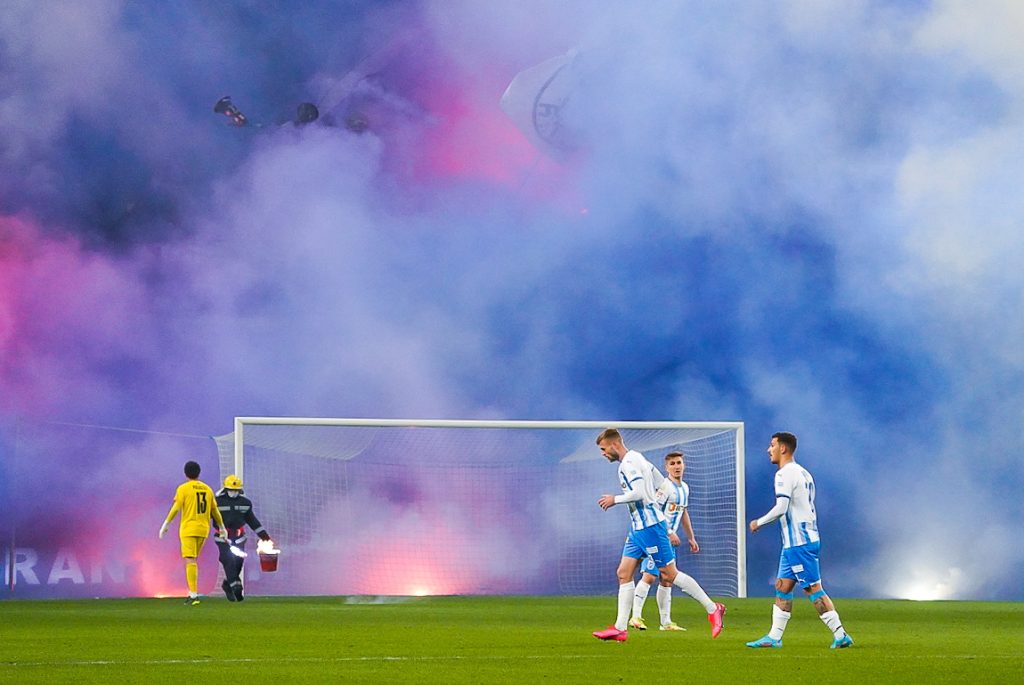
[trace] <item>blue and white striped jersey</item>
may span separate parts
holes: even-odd
[[[783,549],[819,541],[819,537],[814,506],[815,486],[811,474],[793,460],[778,470],[775,479],[775,498],[786,498],[790,501],[788,509],[779,519],[781,528]]]
[[[618,472],[620,483],[625,497],[633,499],[633,501],[625,501],[629,511],[632,529],[639,530],[664,522],[665,517],[660,506],[656,505],[656,490],[665,478],[642,454],[634,450],[628,450],[619,463]]]
[[[664,498],[658,498],[666,519],[666,523],[669,533],[675,533],[678,529],[684,512],[688,505],[689,493],[689,486],[684,482],[677,484],[672,479],[666,477],[659,488],[660,492],[664,493]]]

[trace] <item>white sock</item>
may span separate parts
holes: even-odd
[[[783,611],[777,604],[773,604],[772,619],[772,627],[768,634],[772,639],[781,640],[783,636],[786,626],[791,616],[791,612]]]
[[[635,593],[635,583],[631,581],[619,586],[618,605],[618,612],[615,627],[620,630],[627,630],[627,624]]]
[[[840,639],[846,635],[846,634],[837,611],[833,609],[820,615],[820,618],[831,631],[836,639]]]
[[[672,588],[659,585],[657,589],[656,596],[660,617],[660,625],[666,625],[671,622],[671,608]]]
[[[705,607],[708,614],[716,612],[716,606],[706,593],[694,579],[685,573],[679,572],[676,576],[673,584],[688,594]]]
[[[642,610],[649,593],[650,584],[642,580],[636,583],[632,609],[633,618],[642,618]]]

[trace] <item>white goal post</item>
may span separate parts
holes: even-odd
[[[233,432],[217,438],[222,478],[231,473],[240,476],[259,518],[283,551],[278,572],[259,575],[259,564],[247,564],[247,582],[257,582],[261,594],[411,595],[442,594],[594,594],[615,592],[614,573],[629,520],[620,506],[604,512],[595,504],[601,494],[619,492],[615,470],[601,455],[594,441],[604,427],[619,428],[628,447],[640,451],[664,473],[664,455],[671,450],[685,453],[691,517],[701,551],[692,555],[684,541],[678,552],[680,569],[694,576],[712,595],[746,597],[746,526],[744,506],[744,427],[742,422],[616,421],[518,421],[255,417],[236,417]]]

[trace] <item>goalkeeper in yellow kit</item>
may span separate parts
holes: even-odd
[[[179,533],[189,593],[185,603],[189,605],[199,605],[198,588],[198,568],[197,559],[209,534],[212,516],[223,536],[226,531],[222,516],[217,506],[214,493],[209,486],[198,480],[202,468],[197,462],[189,461],[184,465],[184,473],[188,480],[177,488],[174,498],[174,502],[159,531],[160,539],[166,533],[170,523],[180,511],[181,515]]]

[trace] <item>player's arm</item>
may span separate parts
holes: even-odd
[[[613,496],[613,504],[619,504],[639,501],[643,499],[644,485],[644,474],[642,470],[642,464],[637,464],[634,460],[630,460],[622,465],[621,470],[624,483],[622,486],[623,494]]]
[[[659,469],[652,464],[650,467],[650,471],[651,483],[656,489],[661,487],[668,479],[661,473]]]
[[[218,506],[217,505],[215,495],[212,500],[214,504],[211,512],[214,523],[214,526],[217,532],[217,536],[222,540],[227,538],[227,529],[224,523],[223,517]],[[213,494],[211,489],[211,495]]]
[[[614,495],[606,494],[599,498],[598,503],[601,508],[606,510],[617,504],[632,502],[641,500],[643,496],[640,486],[642,483],[642,477],[638,475],[635,479],[629,482],[637,482],[638,485],[631,490],[624,487],[624,493],[620,495]]]
[[[642,485],[643,477],[637,474],[628,481],[631,488],[623,488],[623,494],[613,496],[614,503],[617,504],[639,501],[643,498],[643,492]]]
[[[787,495],[777,495],[776,503],[774,507],[761,517],[750,522],[750,528],[751,532],[755,532],[761,527],[775,521],[788,512],[791,498]]]
[[[695,537],[688,509],[683,509],[683,510],[680,520],[685,533],[686,533],[689,546],[692,553],[698,553],[700,549]]]
[[[211,523],[213,526],[215,533],[219,533],[221,528],[216,521],[216,517],[211,513]],[[219,510],[221,510],[221,505],[216,495],[215,496],[214,503],[215,509],[221,514],[221,518],[223,521],[223,513]]]
[[[171,509],[164,518],[164,522],[160,527],[160,537],[163,538],[167,528],[185,505],[181,495],[181,489],[180,487],[174,491],[174,501],[171,505]],[[181,515],[184,516],[183,512]]]
[[[669,524],[668,531],[668,536],[670,543],[673,547],[678,547],[680,544],[680,539],[677,533],[678,525],[678,520],[675,525]]]
[[[176,492],[173,504],[160,528],[158,536],[162,538],[167,531],[170,524],[181,509],[182,504]]]
[[[626,485],[623,485],[623,494],[619,495],[614,495],[606,494],[599,498],[598,503],[601,508],[606,510],[617,504],[639,501],[643,499],[643,493],[642,489],[643,481],[643,475],[635,468],[631,468],[628,472],[623,474],[626,479]]]
[[[776,503],[774,507],[761,517],[750,522],[750,528],[751,532],[755,532],[761,527],[775,521],[788,512],[790,506],[792,487],[781,473],[776,475],[775,484]]]

